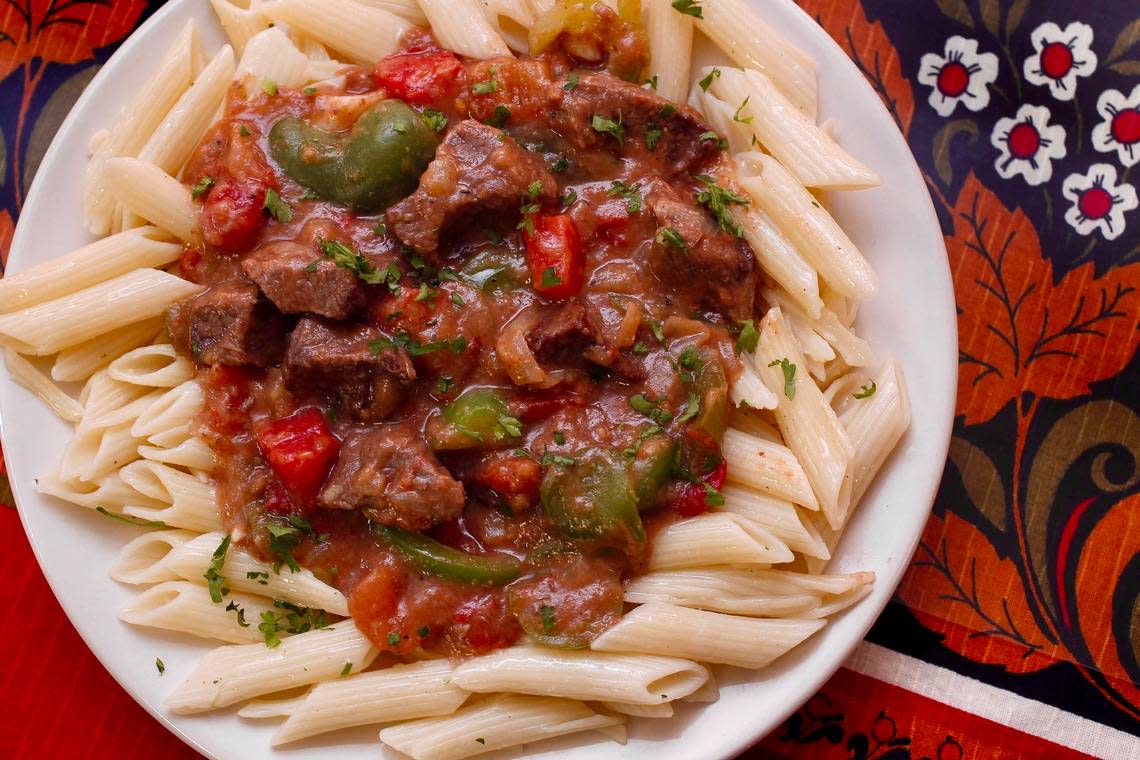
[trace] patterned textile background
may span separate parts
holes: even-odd
[[[850,663],[749,757],[921,759],[1083,757],[1140,758],[1140,361],[1136,359],[1140,313],[1140,5],[1115,0],[799,0],[859,66],[886,104],[924,171],[945,235],[957,293],[960,369],[956,427],[944,481],[922,543],[893,602]],[[0,609],[0,645],[10,658],[0,673],[0,736],[13,757],[169,757],[194,756],[131,701],[89,654],[53,599],[35,563],[14,511],[0,509],[0,561],[9,603]],[[0,0],[0,258],[5,264],[15,222],[44,150],[72,103],[120,42],[162,3],[139,0]],[[11,504],[6,480],[0,498]]]

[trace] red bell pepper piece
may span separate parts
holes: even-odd
[[[316,407],[304,407],[288,417],[277,419],[259,429],[256,436],[259,447],[267,462],[303,508],[309,508],[315,503],[316,497],[339,453],[340,442],[329,430],[323,414]]]
[[[680,494],[674,502],[674,508],[684,517],[693,517],[707,512],[709,488],[719,491],[725,483],[727,474],[727,463],[722,462],[698,482],[684,484]]]
[[[261,181],[246,178],[223,180],[209,190],[201,209],[200,220],[203,237],[207,243],[223,250],[238,253],[248,251],[256,244],[264,219],[263,209],[268,186]]]
[[[535,291],[546,298],[561,299],[574,295],[581,289],[584,278],[584,254],[579,234],[572,218],[567,214],[550,215],[538,214],[533,219],[534,231],[525,235],[527,259],[532,276],[532,284]]]
[[[373,72],[373,77],[379,87],[385,90],[390,97],[397,98],[411,104],[423,105],[437,103],[458,92],[465,74],[463,66],[458,57],[448,51],[428,51],[393,55],[378,61]]]

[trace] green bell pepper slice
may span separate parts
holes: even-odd
[[[367,110],[348,133],[330,133],[315,127],[298,118],[289,117],[279,120],[270,130],[268,142],[271,154],[278,165],[287,175],[325,199],[367,213],[378,212],[414,191],[423,172],[434,157],[439,138],[414,110],[399,100],[384,100]]]
[[[639,511],[645,511],[654,507],[656,498],[661,489],[672,479],[677,447],[676,442],[663,435],[654,435],[642,441],[635,454],[630,467]]]
[[[558,531],[571,538],[595,540],[611,545],[645,544],[646,536],[637,507],[637,499],[626,464],[616,461],[614,452],[596,448],[576,457],[573,464],[555,464],[548,468],[540,488],[541,503],[546,514]]]
[[[510,415],[510,411],[500,392],[489,389],[470,389],[443,408],[441,416],[429,422],[428,431],[429,442],[434,450],[451,450],[469,448],[514,445],[519,441],[522,431],[520,421]]]
[[[391,527],[373,524],[372,528],[373,534],[392,547],[420,571],[443,579],[465,584],[480,585],[505,585],[519,576],[521,569],[520,563],[512,557],[505,555],[493,556],[476,556],[444,545],[422,534]]]

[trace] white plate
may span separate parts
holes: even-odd
[[[906,144],[878,97],[838,46],[790,0],[752,0],[765,19],[813,57],[818,64],[823,118],[834,118],[839,141],[884,177],[883,189],[835,195],[838,219],[879,273],[881,293],[861,311],[858,328],[880,355],[895,354],[901,361],[911,394],[913,425],[852,521],[831,568],[840,571],[871,570],[878,576],[873,593],[801,647],[763,672],[721,671],[721,700],[708,706],[682,706],[672,720],[634,721],[629,744],[623,747],[593,735],[557,744],[534,745],[535,756],[581,760],[615,756],[658,760],[731,757],[775,728],[829,678],[874,622],[897,585],[924,526],[942,472],[952,424],[957,367],[956,314],[943,239],[924,182]],[[120,547],[138,531],[36,493],[33,481],[53,469],[71,430],[5,374],[0,379],[0,411],[9,476],[26,531],[49,584],[82,637],[114,677],[145,709],[198,751],[215,758],[337,758],[377,756],[376,729],[328,735],[274,754],[268,742],[277,724],[241,720],[230,711],[204,716],[180,717],[166,714],[161,703],[207,648],[188,639],[126,626],[115,614],[134,594],[105,576]],[[188,18],[197,18],[211,50],[224,41],[206,0],[172,0],[139,29],[108,62],[76,104],[44,158],[15,233],[9,266],[14,273],[90,241],[81,224],[80,187],[90,133],[107,124],[147,77],[153,65]],[[163,658],[167,672],[160,678],[154,658]]]

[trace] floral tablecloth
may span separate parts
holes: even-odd
[[[752,757],[958,760],[962,758],[1140,758],[1140,360],[1136,359],[1140,317],[1140,3],[1112,0],[799,0],[858,65],[886,104],[923,168],[945,235],[957,293],[960,367],[955,435],[933,516],[894,600],[854,656],[819,693],[748,754]],[[0,572],[7,602],[0,607],[0,755],[21,758],[139,758],[195,756],[129,699],[88,652],[54,600],[31,554],[14,509],[0,509]],[[139,0],[0,0],[0,252],[5,263],[14,225],[43,152],[72,103],[119,42],[162,3]],[[6,481],[0,480],[0,502],[12,502]]]

